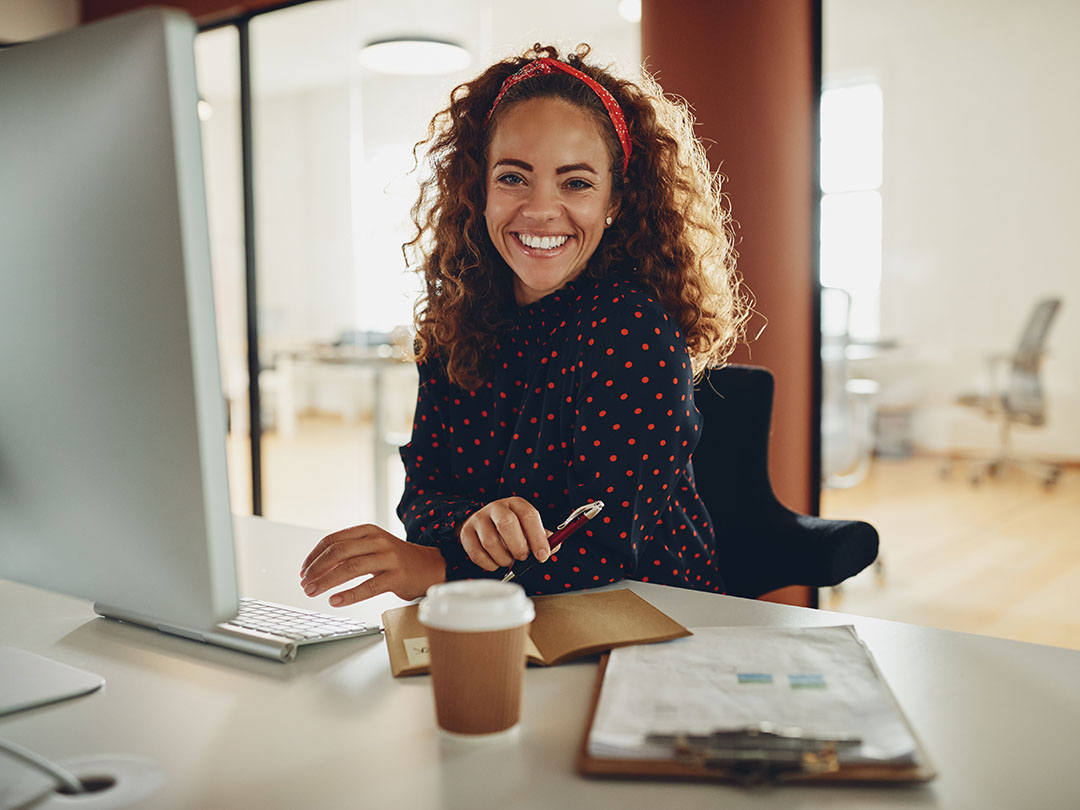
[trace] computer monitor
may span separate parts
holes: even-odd
[[[193,47],[195,26],[183,13],[150,8],[0,51],[0,576],[72,595],[168,624],[204,629],[235,615],[238,603],[225,448],[226,418],[218,362]]]

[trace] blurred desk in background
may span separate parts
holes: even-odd
[[[410,437],[401,427],[408,424],[412,414],[390,410],[390,382],[396,370],[413,367],[413,362],[401,346],[384,343],[375,345],[335,344],[314,344],[304,347],[280,350],[274,353],[272,367],[263,371],[259,383],[271,396],[271,420],[279,436],[288,439],[296,435],[299,414],[310,408],[322,411],[337,411],[348,421],[359,421],[369,408],[372,415],[373,440],[374,520],[380,526],[388,527],[390,515],[388,500],[387,463]]]

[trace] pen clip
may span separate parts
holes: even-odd
[[[598,514],[604,507],[604,503],[600,500],[596,500],[576,508],[563,522],[558,525],[556,530],[561,530],[580,516],[583,515],[590,520]]]

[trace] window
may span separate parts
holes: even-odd
[[[882,262],[882,226],[883,104],[881,88],[877,83],[860,83],[826,88],[821,101],[821,190],[820,261],[821,285],[848,293],[828,300],[850,301],[850,306],[824,306],[822,313],[822,329],[826,335],[844,335],[857,340],[873,340],[879,336],[880,292]]]

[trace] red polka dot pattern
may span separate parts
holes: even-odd
[[[722,593],[723,585],[716,563],[712,522],[694,487],[691,459],[700,432],[701,418],[693,403],[692,366],[678,325],[651,296],[626,279],[609,277],[598,281],[580,279],[514,314],[514,323],[497,346],[491,379],[473,393],[450,384],[437,361],[429,360],[419,366],[420,385],[411,441],[400,450],[407,476],[399,511],[409,541],[441,548],[450,578],[492,576],[467,559],[455,530],[475,510],[496,499],[518,495],[534,505],[550,531],[575,507],[598,498],[606,503],[604,512],[571,538],[561,552],[519,579],[529,593],[544,594],[603,585],[626,578]]]

